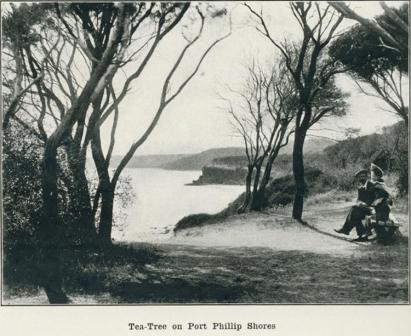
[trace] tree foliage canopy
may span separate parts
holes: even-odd
[[[383,99],[396,114],[408,124],[408,111],[407,100],[404,96],[404,74],[408,75],[408,53],[391,45],[379,32],[368,25],[360,24],[353,27],[342,35],[331,44],[329,51],[330,58],[342,64],[345,69],[350,73],[359,86],[363,93]],[[405,45],[407,45],[408,31],[403,29],[405,24],[408,28],[408,4],[404,4],[401,8],[397,9],[385,6],[385,13],[375,18],[379,27]],[[373,92],[364,89],[358,81],[364,82],[372,88]]]
[[[374,31],[363,25],[357,24],[339,37],[331,44],[329,51],[330,56],[335,60],[340,62],[345,66],[353,73],[357,74],[361,77],[366,79],[371,78],[374,74],[383,72],[394,68],[404,73],[408,73],[408,55],[401,53],[397,50],[392,48],[384,43],[380,36]],[[407,44],[408,36],[404,35],[393,19],[386,14],[377,17],[376,20],[379,24],[392,34],[400,38],[405,45]],[[408,4],[404,4],[400,9],[392,9],[408,23]]]

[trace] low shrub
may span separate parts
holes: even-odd
[[[179,221],[176,225],[173,232],[177,232],[179,230],[181,230],[192,227],[200,226],[216,216],[214,215],[203,213],[199,213],[201,214],[195,214],[186,216]]]

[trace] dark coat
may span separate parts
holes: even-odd
[[[390,207],[392,204],[392,200],[389,192],[386,187],[384,183],[379,181],[373,183],[373,187],[370,189],[373,194],[373,200],[372,205],[375,209],[376,213],[376,219],[382,221],[388,221],[390,212]]]
[[[374,183],[370,181],[367,181],[365,185],[359,187],[358,190],[358,195],[357,200],[363,202],[367,204],[367,206],[371,206],[375,198]]]

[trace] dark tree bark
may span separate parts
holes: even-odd
[[[111,237],[113,217],[114,195],[115,185],[112,183],[109,172],[109,163],[107,162],[102,149],[100,134],[100,130],[96,129],[91,142],[91,146],[93,158],[98,173],[99,179],[98,191],[95,197],[101,198],[101,205],[98,235],[100,241],[104,244],[111,244]]]
[[[304,200],[305,190],[304,167],[303,149],[306,135],[306,130],[300,128],[299,130],[295,132],[294,142],[293,149],[293,174],[295,182],[295,191],[292,215],[293,219],[301,220],[302,218]]]
[[[57,171],[56,148],[50,141],[46,146],[44,155],[43,164],[42,182],[43,190],[43,208],[47,210],[42,213],[43,217],[38,229],[40,260],[40,270],[41,284],[45,290],[50,303],[57,304],[63,304],[68,303],[68,299],[62,289],[63,284],[61,264],[61,254],[63,246],[63,235],[60,221],[58,219],[57,196]]]
[[[263,202],[261,192],[259,192],[260,178],[261,176],[262,162],[258,162],[257,166],[256,166],[254,179],[252,195],[252,198],[250,206],[250,210],[253,211],[257,211],[261,209],[262,207],[262,200]]]
[[[286,138],[286,132],[288,128],[284,127],[280,130],[279,137],[280,142],[274,146],[267,159],[264,170],[263,175],[259,184],[257,192],[255,194],[252,205],[251,210],[257,211],[261,211],[267,204],[266,190],[270,180],[272,168],[275,160],[279,153],[280,148],[285,146],[288,142],[289,137],[292,133],[290,132]],[[284,138],[285,142],[283,143]]]
[[[73,184],[69,190],[70,194],[70,199],[74,205],[75,222],[76,221],[74,230],[76,231],[77,237],[83,246],[92,246],[96,241],[97,236],[90,202],[90,195],[87,178],[85,174],[85,158],[79,151],[79,147],[69,139],[69,143],[65,144],[65,147],[68,159],[68,163],[72,178]]]
[[[114,194],[114,191],[111,184],[102,183],[100,187],[101,195],[101,209],[99,231],[99,239],[101,243],[106,244],[111,244],[111,238],[113,219]]]
[[[254,194],[250,208],[251,211],[260,211],[265,207],[266,201],[265,193],[263,189],[258,189]]]
[[[253,168],[254,167],[248,166],[247,173],[245,181],[246,191],[245,190],[245,195],[243,203],[237,211],[239,212],[237,213],[244,213],[247,209],[248,206],[250,202],[251,196],[251,186],[253,170]]]

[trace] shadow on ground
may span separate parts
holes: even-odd
[[[392,246],[359,246],[357,254],[340,256],[292,250],[288,251],[278,251],[268,248],[244,247],[229,248],[225,247],[217,248],[182,245],[166,245],[156,246],[148,244],[116,245],[103,253],[91,253],[87,255],[77,256],[76,262],[65,265],[65,289],[73,304],[124,304],[157,303],[299,303],[307,304],[324,303],[408,303],[408,251],[407,240]],[[26,282],[18,282],[15,277],[8,287],[9,304],[13,304],[13,295],[19,298],[18,302],[23,302],[22,297],[32,298],[40,292],[37,288],[29,288]]]
[[[124,282],[116,288],[112,290],[111,294],[121,302],[129,303],[144,302],[166,302],[171,303],[194,302],[216,302],[220,303],[227,302],[236,302],[243,296],[245,289],[237,285],[226,286],[215,283],[210,283],[202,281],[194,283],[181,279],[171,279],[161,283],[154,283],[150,280],[139,282]]]

